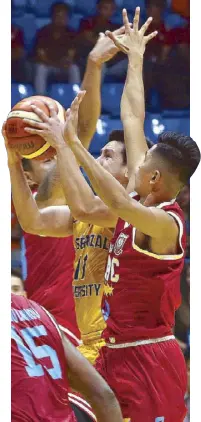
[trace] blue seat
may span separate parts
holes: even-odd
[[[107,83],[109,84],[104,84],[102,88],[102,109],[103,113],[109,114],[113,116],[120,116],[120,103],[124,85],[123,83]]]
[[[79,13],[73,13],[69,20],[69,27],[73,29],[75,31],[77,31],[78,30],[80,25],[80,21],[83,19],[83,15]]]
[[[152,141],[156,142],[158,137],[162,132],[167,131],[173,131],[182,133],[186,135],[190,135],[190,119],[188,116],[182,117],[176,117],[178,116],[172,117],[168,116],[166,117],[162,115],[164,114],[159,114],[147,113],[146,115],[145,124],[144,129],[145,127],[145,133]]]
[[[14,17],[18,17],[22,16],[25,13],[27,4],[27,0],[13,0],[12,3],[12,16]]]
[[[135,8],[138,6],[140,6],[141,10],[141,13],[144,13],[145,9],[145,0],[116,0],[115,2],[118,7],[122,10],[124,8],[128,9],[126,10],[132,12],[133,16],[134,14]]]
[[[75,84],[55,83],[50,86],[48,90],[48,96],[49,96],[54,99],[61,103],[65,108],[68,108],[73,100],[77,94],[79,90],[79,86]]]
[[[186,25],[187,21],[183,17],[178,14],[174,13],[167,13],[166,15],[165,13],[164,20],[165,26],[167,29],[171,29],[180,27],[184,27]]]
[[[32,14],[24,14],[24,15],[20,17],[16,17],[12,19],[13,26],[14,25],[19,27],[23,30],[24,34],[24,40],[26,49],[31,50],[35,38],[36,30],[37,30],[36,25],[35,16]]]
[[[38,30],[49,24],[51,21],[49,17],[37,17],[36,19],[35,17],[35,22],[37,30]]]
[[[88,16],[92,15],[96,13],[96,1],[92,0],[85,0],[83,1],[79,0],[75,0],[74,5],[74,11],[78,12],[82,14],[87,17]]]
[[[30,96],[35,95],[32,85],[28,84],[24,84],[12,83],[11,86],[11,103],[12,107],[17,103],[23,99]]]

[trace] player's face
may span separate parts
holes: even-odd
[[[55,163],[55,158],[53,158],[51,159],[42,161],[32,160],[31,165],[32,171],[30,172],[31,174],[31,178],[34,183],[38,185],[42,182],[50,170],[54,167]]]
[[[155,173],[153,165],[152,152],[155,147],[154,145],[150,150],[148,150],[142,163],[138,168],[135,175],[135,190],[143,199],[143,197],[147,197],[150,193],[152,189],[152,185],[151,182],[153,177]]]
[[[128,183],[127,174],[127,167],[124,165],[123,160],[123,150],[124,146],[119,142],[115,141],[112,141],[105,145],[101,151],[101,155],[99,156],[97,160],[101,166],[116,178],[120,183],[124,185]]]
[[[24,290],[22,281],[19,277],[15,276],[12,275],[11,278],[11,292],[18,295],[25,295],[25,291]]]
[[[59,27],[65,27],[67,25],[68,21],[68,15],[66,9],[63,7],[57,7],[54,12],[53,16],[53,20],[54,24],[55,25]]]

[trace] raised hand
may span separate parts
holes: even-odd
[[[96,61],[96,63],[100,65],[108,61],[113,58],[116,53],[120,50],[118,46],[114,44],[113,39],[108,37],[104,34],[100,33],[98,40],[96,44],[90,54],[91,59],[95,61]],[[114,35],[114,37],[122,43],[124,43],[125,30],[125,26],[122,26],[122,27],[110,33]]]
[[[70,145],[76,141],[79,141],[77,134],[78,122],[78,117],[79,107],[83,99],[86,92],[87,91],[80,91],[77,95],[75,99],[73,101],[70,108],[67,110],[66,115],[66,119],[64,127],[64,138],[66,143]]]
[[[133,28],[131,28],[129,23],[126,9],[123,9],[122,13],[125,30],[125,35],[123,40],[119,39],[113,32],[106,31],[106,35],[112,40],[118,49],[129,55],[135,55],[142,58],[145,50],[146,44],[157,35],[157,30],[146,36],[144,36],[149,26],[152,21],[152,17],[149,17],[142,27],[139,30],[140,11],[140,7],[136,7],[133,23]]]
[[[6,122],[4,122],[2,128],[2,135],[4,139],[6,149],[8,158],[8,166],[11,166],[20,162],[21,160],[20,154],[15,151],[15,150],[10,147],[9,147],[6,134]]]
[[[41,120],[41,122],[35,122],[24,118],[24,122],[28,124],[29,126],[25,128],[25,131],[31,134],[39,135],[48,143],[54,148],[56,149],[60,147],[65,144],[63,137],[64,128],[64,124],[60,120],[53,106],[49,102],[44,100],[44,102],[49,109],[50,117],[47,116],[44,112],[34,105],[31,106],[33,111]]]

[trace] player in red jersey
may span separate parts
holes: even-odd
[[[72,292],[72,281],[74,257],[74,250],[72,237],[56,238],[34,235],[24,231],[23,236],[23,252],[24,258],[22,262],[26,267],[23,266],[25,282],[25,288],[28,298],[44,306],[56,319],[61,329],[63,330],[74,345],[78,345],[80,341],[80,334],[77,325],[74,300]],[[28,160],[23,160],[23,165],[27,179],[34,195],[40,207],[45,207],[51,204],[60,204],[65,202],[61,190],[56,182],[56,159],[51,160],[40,161]]]
[[[28,212],[26,216],[27,228],[25,223],[24,232],[24,254],[26,259],[27,269],[27,275],[25,283],[28,298],[32,299],[40,304],[50,311],[56,319],[61,328],[68,336],[75,345],[79,345],[80,334],[77,325],[74,306],[74,299],[72,293],[73,264],[75,255],[72,238],[71,236],[54,238],[27,233],[29,228],[29,216]],[[97,43],[89,55],[86,70],[83,81],[82,88],[88,90],[79,112],[79,118],[78,129],[83,144],[87,149],[94,133],[101,106],[100,92],[102,64],[110,59],[116,54],[118,50],[108,38],[101,34]],[[61,186],[55,160],[47,160],[44,162],[37,161],[23,160],[23,166],[31,186],[36,195],[35,198],[39,207],[43,208],[54,205],[64,205],[66,203]],[[122,35],[124,28],[121,28],[114,33]]]
[[[12,293],[11,298],[11,335],[12,341],[11,356],[12,395],[11,412],[12,422],[36,422],[40,421],[49,422],[53,421],[64,422],[81,422],[95,420],[93,413],[90,419],[84,410],[80,411],[79,417],[76,418],[67,398],[67,394],[70,386],[83,394],[90,402],[96,414],[98,422],[123,422],[120,409],[114,394],[106,383],[88,362],[61,333],[53,317],[43,308],[34,302]]]
[[[66,139],[77,160],[84,168],[96,193],[119,219],[111,245],[108,260],[103,307],[107,326],[103,334],[107,344],[101,350],[95,366],[107,381],[115,393],[121,405],[123,416],[133,422],[182,422],[186,412],[184,398],[186,387],[186,371],[183,355],[172,333],[174,322],[174,314],[180,303],[180,277],[184,261],[185,239],[184,216],[175,199],[180,190],[189,180],[200,162],[200,152],[196,144],[190,137],[172,132],[167,132],[159,136],[158,143],[148,151],[143,129],[144,119],[144,95],[142,75],[143,56],[146,43],[153,34],[149,36],[144,35],[151,20],[150,18],[139,31],[139,9],[137,7],[132,30],[129,26],[126,11],[123,11],[126,35],[123,46],[110,33],[109,35],[128,55],[129,62],[127,78],[121,104],[121,112],[124,128],[128,162],[129,183],[126,191],[111,174],[84,149],[79,140],[74,122],[75,107],[69,110],[65,129],[69,135]],[[79,98],[74,102],[79,109]],[[138,196],[128,194],[133,191],[137,192]]]

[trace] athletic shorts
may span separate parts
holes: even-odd
[[[114,392],[120,404],[123,416],[132,422],[183,422],[186,412],[184,397],[187,385],[186,367],[183,355],[175,339],[162,342],[139,345],[135,347],[111,348],[104,346],[100,351],[95,367],[110,386]]]
[[[105,345],[105,341],[102,339],[97,339],[99,340],[92,341],[86,344],[84,344],[84,343],[79,346],[78,349],[83,356],[84,356],[93,366],[99,354],[100,349]]]
[[[91,407],[88,402],[84,399],[77,393],[76,393],[72,392],[74,393],[69,393],[68,396],[69,401],[78,422],[92,422],[90,421],[96,422],[96,418]]]

